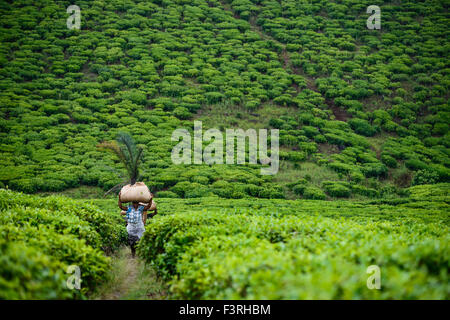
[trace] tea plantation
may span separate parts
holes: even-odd
[[[229,200],[212,198],[184,199],[160,198],[158,202],[161,214],[150,220],[138,248],[139,256],[155,269],[169,287],[169,298],[196,299],[448,299],[450,295],[448,272],[450,266],[449,229],[450,225],[449,184],[415,186],[408,190],[408,197],[390,200],[354,201],[280,200],[247,199]],[[0,189],[0,226],[1,238],[0,299],[34,299],[89,298],[99,285],[106,281],[111,259],[103,254],[115,249],[126,241],[126,232],[123,221],[118,217],[115,200],[74,200],[63,197],[36,197]],[[81,267],[82,282],[80,291],[67,289],[67,266],[73,264]],[[367,267],[377,265],[381,272],[381,290],[370,290],[367,286]]]
[[[450,299],[449,266],[450,113],[449,96],[450,77],[448,1],[314,0],[79,0],[0,1],[0,299],[90,299],[100,285],[108,281],[113,255],[126,242],[127,232],[117,207],[117,192],[111,188],[126,181],[122,159],[101,149],[120,135],[132,137],[139,152],[134,171],[155,196],[159,214],[149,221],[137,253],[167,283],[170,298],[204,299]],[[273,175],[261,175],[261,164],[249,164],[251,142],[246,140],[244,164],[174,164],[171,154],[178,142],[172,139],[173,131],[184,128],[192,136],[196,121],[202,122],[203,130],[216,129],[223,134],[228,129],[279,129],[279,171]],[[74,265],[81,267],[81,290],[67,289],[68,267]],[[367,267],[377,265],[381,272],[381,290],[367,288]],[[368,6],[380,7],[380,29],[367,28]],[[70,28],[69,5],[80,7],[80,29]],[[202,139],[201,152],[217,141]]]
[[[103,281],[109,271],[109,258],[103,254],[116,249],[126,241],[126,231],[124,226],[119,224],[119,218],[106,214],[93,205],[62,197],[50,197],[44,198],[16,193],[0,188],[0,259],[1,263],[0,272],[0,299],[53,299],[86,298],[88,294],[94,291],[97,285]],[[82,276],[80,290],[69,290],[66,283],[69,276],[66,272],[69,265],[76,265],[80,267],[80,271]]]
[[[153,220],[147,228],[139,248],[140,255],[157,268],[162,276],[170,280],[170,290],[174,298],[191,299],[448,299],[450,295],[448,272],[450,266],[449,227],[449,184],[442,184],[435,187],[423,186],[410,188],[410,197],[395,201],[352,202],[346,201],[327,202],[323,201],[247,200],[218,201],[213,199],[160,201],[166,214]],[[381,290],[369,290],[366,284],[369,275],[365,272],[370,265],[377,265],[381,271]]]
[[[80,186],[94,186],[107,190],[121,181],[119,162],[95,147],[102,141],[114,139],[119,131],[129,132],[145,149],[142,178],[158,196],[187,198],[217,195],[226,198],[257,197],[261,198],[318,199],[396,197],[411,185],[430,184],[449,181],[449,48],[447,31],[450,19],[445,1],[418,1],[318,0],[232,0],[77,1],[81,16],[81,30],[67,28],[69,1],[20,1],[0,3],[0,185],[24,192],[57,192]],[[203,121],[204,128],[280,129],[281,165],[278,175],[262,177],[254,165],[174,165],[169,157],[174,144],[170,136],[177,127],[192,130],[194,120]],[[366,7],[377,4],[381,11],[381,30],[368,30]]]

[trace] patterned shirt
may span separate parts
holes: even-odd
[[[127,211],[126,216],[128,223],[133,224],[138,224],[142,221],[142,217],[144,206],[140,205],[139,205],[137,209],[134,208],[132,204],[131,203],[128,207]]]

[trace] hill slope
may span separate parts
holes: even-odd
[[[68,30],[66,25],[68,1],[23,1],[0,3],[0,26],[0,185],[27,192],[60,191],[82,185],[97,186],[106,190],[122,180],[115,171],[121,168],[112,157],[96,149],[97,142],[115,138],[118,131],[128,131],[147,148],[143,178],[159,196],[184,197],[217,196],[229,198],[247,197],[328,199],[339,197],[373,197],[402,195],[402,188],[415,184],[449,182],[449,107],[448,102],[449,68],[447,32],[449,17],[444,1],[377,2],[381,9],[381,30],[368,30],[366,9],[374,1],[274,1],[270,0],[206,1],[202,0],[126,1],[78,1],[81,11],[81,30]],[[194,120],[202,120],[205,128],[280,128],[281,168],[276,176],[260,176],[258,165],[174,166],[170,158],[172,148],[171,133],[178,128],[192,128]]]

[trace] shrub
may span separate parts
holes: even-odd
[[[335,162],[328,163],[328,167],[329,167],[339,173],[343,173],[346,174],[350,172],[354,169],[354,166],[340,162],[341,161],[333,161]]]
[[[325,143],[327,141],[325,137],[326,136],[324,136],[320,134],[315,136],[314,137],[314,141],[318,143]]]
[[[358,194],[368,197],[373,198],[377,197],[381,194],[375,189],[371,188],[367,188],[363,186],[359,185],[352,185],[352,192]]]
[[[27,178],[22,178],[20,179],[16,179],[9,181],[9,185],[13,190],[22,191],[28,193],[33,193],[37,191],[36,184],[35,184],[33,179]]]
[[[289,160],[295,162],[299,162],[305,159],[305,154],[302,152],[288,151],[290,152],[280,151],[279,150],[279,155],[280,159],[285,160]]]
[[[283,120],[276,118],[272,118],[271,120],[270,118],[269,125],[272,126],[274,128],[279,129],[283,126],[284,122]]]
[[[245,108],[251,111],[254,110],[256,110],[260,104],[260,101],[258,100],[248,100],[250,101],[246,101],[244,105],[245,105]]]
[[[234,192],[233,188],[230,186],[231,187],[220,188],[216,188],[212,190],[212,192],[220,197],[225,198],[232,198],[235,196],[239,197],[239,194]],[[243,195],[242,196],[243,198]]]
[[[373,136],[377,131],[374,127],[370,125],[368,121],[362,119],[354,118],[348,121],[348,122],[353,130],[357,133],[366,136]]]
[[[105,279],[109,266],[110,261],[99,248],[110,250],[124,243],[126,231],[124,227],[118,225],[114,219],[100,211],[91,205],[60,197],[41,198],[17,193],[7,190],[0,190],[0,234],[1,238],[36,251],[36,258],[49,268],[46,272],[50,277],[53,273],[57,281],[58,275],[52,267],[59,263],[59,268],[64,271],[68,265],[74,264],[79,266],[83,275],[81,288],[79,297],[83,297],[95,290],[97,284]],[[48,294],[48,299],[65,297],[64,282],[53,290],[43,294]],[[33,268],[33,257],[31,257],[29,279],[42,277]],[[13,281],[25,281],[23,285],[27,286],[26,279],[18,280],[20,277],[18,272],[16,280],[9,279]],[[2,284],[7,286],[18,285],[7,281]],[[48,279],[44,279],[42,284],[45,288]],[[50,260],[43,256],[40,255],[52,256]],[[34,294],[31,288],[30,295]],[[36,288],[40,288],[37,284]]]
[[[412,182],[413,186],[417,185],[430,184],[434,184],[438,182],[439,180],[439,175],[436,171],[427,169],[421,169],[423,170],[418,170],[414,175]]]
[[[361,182],[364,178],[364,174],[358,169],[354,169],[350,171],[349,176],[351,180],[357,183]]]
[[[185,190],[185,198],[194,198],[211,196],[213,195],[212,190],[205,186],[194,182],[189,187],[189,189]]]
[[[0,192],[0,210],[9,210],[13,212],[21,207],[26,207],[26,210],[39,209],[46,209],[35,214],[40,214],[39,220],[35,219],[37,221],[46,221],[44,219],[55,219],[55,225],[65,226],[69,229],[70,228],[75,232],[82,232],[85,227],[81,226],[72,226],[71,221],[77,221],[76,217],[88,223],[94,231],[83,231],[86,236],[92,233],[97,233],[100,237],[100,245],[103,250],[109,252],[117,248],[126,241],[126,231],[124,227],[116,224],[111,216],[106,215],[95,206],[85,202],[80,202],[64,197],[58,197],[54,196],[46,197],[40,197],[28,195],[2,189]],[[25,219],[30,219],[24,210],[22,217]],[[44,210],[59,211],[53,214]],[[83,233],[73,233],[81,236]],[[90,236],[95,238],[95,234]],[[85,240],[90,241],[87,237]],[[68,229],[63,232],[68,232]]]
[[[37,248],[29,247],[22,243],[13,243],[0,240],[0,299],[4,300],[45,299],[64,299],[73,298],[76,290],[69,290],[66,285],[67,276],[64,271],[63,265],[49,255],[46,255]]]
[[[320,189],[316,187],[311,186],[307,186],[303,192],[303,197],[307,199],[322,200],[324,200],[326,197],[325,193]]]
[[[180,197],[184,198],[186,192],[192,189],[191,183],[187,181],[181,181],[183,182],[178,182],[176,185],[169,189],[173,192],[175,193]]]
[[[258,186],[253,184],[247,184],[245,187],[247,195],[248,194],[254,197],[258,197],[261,192],[263,191],[263,187]]]
[[[303,195],[304,191],[306,188],[306,186],[302,184],[299,184],[295,185],[292,189],[293,192],[298,195]]]
[[[284,195],[282,191],[274,188],[262,188],[259,193],[259,195],[261,198],[274,199],[280,199],[284,198]]]
[[[418,159],[410,159],[406,161],[405,160],[405,165],[408,169],[416,171],[417,170],[426,169],[429,167],[424,162]]]
[[[58,234],[53,230],[41,226],[38,228],[25,225],[21,227],[6,225],[0,226],[0,234],[5,237],[10,241],[24,244],[42,251],[45,255],[50,255],[56,260],[61,262],[65,270],[68,265],[78,265],[81,269],[83,277],[82,279],[81,294],[85,295],[95,290],[97,284],[105,280],[107,272],[109,269],[110,258],[106,257],[100,250],[87,246],[83,240],[79,239],[72,235]]]
[[[387,154],[384,154],[384,152],[381,156],[381,161],[387,166],[391,168],[396,168],[397,166],[397,162],[394,158]]]
[[[170,191],[158,191],[156,194],[157,197],[162,198],[176,198],[180,197],[175,193]]]
[[[323,181],[322,185],[328,195],[332,197],[348,197],[351,195],[351,191],[349,188],[347,183],[345,183],[337,181]]]
[[[432,167],[434,171],[438,174],[439,178],[439,182],[446,182],[450,181],[450,169],[441,165],[433,165]]]
[[[196,182],[201,184],[204,185],[208,185],[209,183],[209,178],[205,176],[193,176],[191,179],[192,182]]]
[[[185,203],[178,213],[161,216],[150,224],[139,244],[138,254],[156,267],[160,274],[170,281],[171,297],[185,299],[302,299],[326,296],[331,299],[360,297],[369,298],[399,299],[407,297],[445,297],[447,293],[445,283],[447,266],[445,240],[447,230],[433,226],[441,221],[444,207],[438,206],[430,210],[429,194],[437,194],[440,198],[448,192],[448,186],[443,187],[441,191],[430,191],[427,185],[426,191],[412,189],[413,199],[387,199],[361,203],[351,203],[344,201],[322,202],[302,201],[282,202],[277,200],[257,201],[251,199],[227,201],[198,200],[197,205],[207,211],[192,211],[192,203]],[[367,264],[375,262],[383,264],[396,277],[387,279],[386,290],[366,290],[365,272]],[[332,287],[337,278],[342,287],[330,291],[316,290],[319,282],[321,287]],[[419,284],[425,284],[436,277],[437,286],[424,286],[428,291],[416,290]],[[415,228],[402,228],[405,220],[418,221]],[[356,239],[372,239],[364,245]],[[403,289],[410,284],[407,294]],[[373,214],[381,210],[383,215]],[[361,272],[361,277],[353,277]],[[362,260],[354,257],[367,257]],[[353,238],[349,242],[349,233]],[[413,277],[418,273],[422,277]],[[373,227],[381,224],[382,228]]]
[[[362,166],[362,168],[364,173],[366,177],[385,177],[387,173],[388,169],[387,168],[384,164],[380,163],[367,163]]]
[[[209,104],[213,104],[219,102],[225,97],[224,94],[223,94],[219,92],[208,92],[204,94],[207,101]]]
[[[445,135],[449,130],[449,125],[445,123],[436,123],[433,128],[432,133],[436,135]]]
[[[187,108],[183,107],[176,107],[173,112],[174,116],[178,118],[183,120],[185,119],[189,119],[192,115],[190,111]]]

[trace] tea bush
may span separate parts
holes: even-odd
[[[447,281],[449,266],[448,227],[449,217],[447,203],[450,184],[440,184],[435,187],[424,185],[411,188],[409,198],[389,200],[385,199],[362,202],[337,201],[333,202],[319,201],[254,200],[248,199],[230,200],[226,203],[210,198],[198,199],[196,203],[181,202],[171,205],[169,200],[162,199],[160,203],[173,209],[154,219],[147,229],[138,247],[138,254],[157,268],[162,276],[169,280],[172,297],[184,299],[425,299],[445,299],[449,298]],[[367,277],[366,268],[374,264],[381,268],[381,280],[382,290],[369,290],[366,286]]]
[[[60,192],[89,185],[106,191],[122,181],[120,165],[114,157],[96,149],[98,142],[115,139],[119,131],[130,132],[139,144],[147,146],[141,166],[142,178],[156,195],[169,198],[161,205],[179,214],[180,222],[154,218],[162,238],[148,230],[146,237],[157,238],[157,252],[142,245],[142,255],[155,257],[157,266],[180,277],[173,284],[172,292],[178,297],[312,298],[448,298],[447,275],[447,204],[442,193],[450,179],[450,110],[448,102],[448,12],[445,1],[405,1],[379,4],[382,13],[382,30],[369,30],[366,25],[368,1],[225,0],[161,1],[76,1],[82,10],[81,30],[68,30],[66,3],[51,0],[43,2],[26,0],[2,2],[0,13],[0,186],[27,193]],[[0,190],[1,234],[17,241],[17,246],[4,245],[1,249],[9,258],[18,277],[6,282],[2,295],[14,297],[67,297],[64,289],[48,289],[60,281],[57,263],[92,265],[85,282],[88,292],[101,279],[108,261],[101,259],[100,248],[109,253],[126,240],[126,233],[122,219],[105,214],[90,203],[57,197],[41,198]],[[171,161],[172,131],[183,127],[192,133],[194,119],[202,121],[204,130],[215,128],[276,128],[280,130],[280,172],[276,177],[261,176],[259,165],[176,165]],[[387,274],[392,274],[385,291],[367,292],[359,278],[368,262],[385,264]],[[43,286],[27,294],[17,286],[29,287],[33,280],[19,267],[21,247],[30,259],[30,267]],[[340,198],[372,198],[371,202],[341,202]],[[205,223],[205,227],[180,215],[182,211]],[[38,274],[36,264],[45,263],[48,273]],[[248,208],[248,212],[236,213],[229,204]],[[315,221],[337,232],[333,235],[322,230]],[[283,215],[300,212],[305,221]],[[301,223],[310,223],[317,229],[306,230]],[[303,199],[294,203],[277,199]],[[201,218],[199,206],[207,210]],[[220,213],[221,207],[233,213]],[[330,202],[304,199],[326,199]]]
[[[73,292],[66,287],[67,274],[65,272],[64,265],[60,263],[49,255],[44,254],[37,248],[27,246],[20,243],[13,243],[2,240],[0,242],[0,297],[3,299],[9,299],[13,300],[22,299],[65,299],[73,297]]]
[[[325,193],[319,188],[313,186],[309,186],[304,189],[303,194],[304,198],[307,199],[324,200],[326,197]]]
[[[351,189],[349,188],[349,184],[341,183],[343,182],[329,181],[324,181],[322,184],[324,188],[324,189],[328,194],[329,195],[335,197],[349,197],[351,193]]]
[[[86,240],[91,246],[102,249],[110,252],[118,248],[120,244],[124,243],[126,238],[126,231],[123,227],[119,226],[112,216],[104,213],[95,206],[84,201],[78,201],[62,197],[53,196],[47,197],[42,197],[27,195],[8,190],[0,189],[0,209],[3,213],[1,217],[1,221],[15,223],[31,223],[36,226],[44,223],[48,225],[54,225],[55,227],[78,236]]]
[[[85,298],[95,290],[99,283],[105,280],[109,268],[110,258],[106,257],[104,251],[110,252],[126,241],[126,230],[122,222],[103,212],[93,205],[62,197],[42,197],[26,195],[0,188],[0,244],[3,262],[1,270],[2,276],[0,282],[0,298],[7,299],[50,299]],[[66,281],[69,276],[66,272],[68,265],[76,265],[80,267],[81,273],[81,290],[67,290]]]

